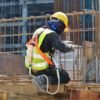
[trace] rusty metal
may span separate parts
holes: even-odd
[[[68,12],[77,11],[79,12],[80,10],[80,0],[54,0],[54,10],[55,12],[58,11]]]
[[[100,90],[99,92],[95,91],[83,90],[77,90],[73,89],[71,92],[70,100],[100,100],[99,94],[100,96]]]
[[[0,45],[0,49],[4,49],[1,51],[0,50],[0,55],[4,55],[7,57],[6,61],[5,60],[5,59],[1,57],[1,61],[3,62],[2,68],[0,73],[1,75],[4,70],[4,72],[6,71],[13,75],[15,74],[19,75],[19,72],[24,74],[28,74],[27,73],[25,69],[22,71],[22,68],[26,66],[24,66],[24,58],[21,59],[23,59],[22,64],[18,65],[18,62],[20,62],[20,57],[16,56],[19,54],[24,55],[25,57],[25,52],[26,48],[24,43],[22,43],[22,38],[25,36],[27,36],[28,41],[24,41],[27,43],[30,38],[31,38],[33,33],[40,24],[41,26],[41,23],[37,21],[42,19],[44,20],[44,24],[47,24],[48,18],[49,20],[50,15],[47,15],[43,16],[34,16],[23,18],[4,19],[0,19],[0,29],[1,31],[3,27],[4,29],[4,33],[0,34],[0,39],[5,39],[5,42],[2,43],[6,46],[3,48],[1,43]],[[70,35],[70,40],[72,40],[74,44],[81,45],[81,41],[82,43],[83,44],[82,46],[84,47],[78,47],[76,48],[77,56],[75,52],[71,53],[72,59],[68,59],[66,54],[59,53],[59,62],[60,62],[62,67],[70,73],[70,76],[72,76],[72,79],[73,83],[81,83],[86,80],[85,78],[86,68],[85,68],[87,64],[86,61],[86,57],[85,53],[87,48],[93,48],[93,46],[86,46],[84,42],[85,42],[86,36],[85,37],[86,32],[90,32],[91,31],[93,35],[93,40],[97,45],[98,43],[97,39],[95,42],[94,38],[95,36],[94,32],[96,33],[96,37],[98,36],[98,32],[99,28],[97,22],[99,17],[96,16],[100,14],[97,11],[93,10],[85,10],[84,8],[83,12],[77,12],[75,11],[70,13],[66,13],[67,16],[72,19],[70,22],[71,26],[69,31]],[[85,15],[89,15],[93,16],[94,22],[96,18],[96,20],[95,25],[93,21],[92,23],[92,27],[85,27],[86,22],[85,21]],[[27,28],[27,33],[22,33],[22,30],[21,32],[23,25],[23,20],[27,20],[27,23],[26,23],[28,30]],[[15,57],[15,58],[10,59],[12,63],[8,62],[10,63],[10,65],[6,62],[9,58],[9,57],[6,56],[8,53],[12,53],[13,55],[11,56]],[[12,38],[12,40],[10,44],[6,44],[6,40],[8,37]],[[81,33],[83,33],[83,41],[79,38],[80,36]],[[10,26],[11,30],[12,33],[9,33],[8,29],[7,31],[8,26]],[[69,67],[71,66],[67,64],[72,61],[72,68]],[[83,22],[80,22],[80,17],[83,17]],[[83,27],[79,27],[81,26],[81,23],[83,23]],[[8,65],[8,69],[6,70],[5,70],[7,65]],[[15,69],[21,69],[21,72],[17,70]],[[11,22],[11,24],[9,24],[7,23]],[[15,36],[16,38],[17,36],[17,42],[16,40]],[[96,52],[94,51],[93,53],[95,54]],[[17,27],[18,29],[15,28]],[[63,37],[66,38],[68,37]],[[98,63],[97,61],[96,64]],[[6,24],[4,24],[5,22]],[[77,27],[76,25],[77,23]],[[77,36],[78,38],[76,38]],[[16,60],[14,59],[16,58]],[[25,71],[25,73],[23,72]],[[9,49],[11,50],[8,50]]]
[[[36,18],[34,18],[34,31],[36,28]]]
[[[75,74],[75,70],[74,61],[73,64],[73,79],[74,81],[76,77]],[[74,23],[74,16],[72,16],[73,18],[72,22],[73,20],[73,30],[75,26],[74,25],[75,21]],[[73,38],[74,36],[74,31],[72,34]],[[74,52],[73,54],[73,60],[74,58]],[[74,44],[74,37],[72,41],[73,41]]]
[[[18,52],[19,50],[19,45],[20,37],[18,35]],[[18,27],[18,33],[22,33],[20,31],[20,25]],[[18,21],[19,25],[20,23],[20,21]]]
[[[86,72],[86,65],[85,61],[86,63],[85,52],[85,31],[83,33],[83,56],[85,57],[82,58],[83,64],[82,62],[83,68],[84,71],[83,72],[84,83],[86,80],[85,74]],[[85,14],[85,10],[83,10],[83,30],[85,30]],[[83,3],[83,8],[85,4]],[[82,1],[84,2],[84,0]]]
[[[6,36],[6,21],[4,24],[4,33]],[[4,36],[4,52],[5,50],[6,38]]]
[[[0,19],[0,22],[5,22],[8,21],[6,22],[12,21],[25,20],[26,19],[27,20],[32,19],[36,19],[34,18],[39,19],[47,17],[50,17],[50,14],[47,14],[43,16],[33,16],[21,18],[18,18],[14,17],[16,18],[6,19]],[[70,13],[66,13],[67,16],[79,15],[83,15],[83,14],[82,10],[81,12],[74,11]],[[92,10],[86,10],[85,13],[86,14],[94,15],[96,13],[95,9],[94,11]]]
[[[28,32],[31,33],[31,20],[29,18],[29,25],[28,30],[29,28]],[[32,36],[29,36],[29,40],[31,37]]]

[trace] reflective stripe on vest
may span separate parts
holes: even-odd
[[[46,60],[45,62],[45,59],[42,59],[44,58],[40,55],[35,46],[34,46],[32,54],[32,62],[31,66],[32,64],[32,69],[35,70],[41,70],[46,69],[49,65]],[[43,33],[39,36],[39,41],[38,45],[40,49],[40,45],[41,46],[44,39],[47,34],[53,33],[55,32],[49,29],[45,29]],[[28,59],[29,58],[30,46],[27,50],[25,60],[25,65],[28,69],[29,68],[29,64]],[[49,53],[47,52],[48,53],[43,53],[48,57],[49,57]]]

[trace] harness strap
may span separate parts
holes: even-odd
[[[31,62],[32,58],[31,60],[32,56],[33,48],[33,45],[29,45],[31,46],[30,49],[29,57],[28,62],[31,63],[32,61]]]
[[[42,57],[49,63],[47,64],[54,65],[54,63],[43,53],[40,49],[38,45],[38,35],[36,35],[35,45],[37,50]]]
[[[34,41],[34,37],[32,37],[32,39],[26,44],[27,48],[28,48],[30,44]],[[38,34],[42,33],[45,29],[44,27],[43,30],[39,32],[38,33]]]

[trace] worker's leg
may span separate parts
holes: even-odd
[[[46,76],[45,78],[43,75],[47,75],[48,79],[50,78],[51,80],[52,73],[52,69],[54,69],[54,67],[52,68],[50,67],[44,70],[40,71],[35,72],[37,71],[32,71],[32,74],[36,77],[33,79],[33,83],[37,83],[36,84],[41,90],[46,91],[45,84],[47,84]],[[54,74],[56,75],[55,71]],[[50,83],[51,83],[51,82],[50,81]]]
[[[65,84],[69,82],[70,80],[69,74],[64,70],[61,68],[59,72],[60,76],[60,84]],[[57,84],[58,82],[57,73],[55,76],[53,73],[52,77],[52,81],[51,84]]]
[[[49,82],[52,84],[58,84],[58,80],[56,70],[54,67],[49,67],[48,69],[41,71],[39,71],[35,73],[33,73],[36,77],[34,78],[36,79],[34,79],[38,86],[41,86],[39,87],[43,90],[45,90],[44,86],[46,83],[46,78],[40,75],[47,75],[49,79]],[[70,80],[69,74],[64,70],[62,68],[59,70],[60,78],[60,82],[61,84],[65,84],[69,82]]]
[[[56,70],[54,66],[50,66],[47,70],[44,71],[44,74],[46,74],[50,80],[53,80],[49,83],[53,84],[57,84],[58,82],[58,80]],[[69,82],[70,80],[69,74],[63,69],[61,67],[59,71],[60,77],[60,84],[65,84]]]
[[[53,84],[57,84],[58,82],[58,80],[56,70],[54,67],[55,66],[51,66],[47,69],[42,71],[37,72],[36,75],[43,75],[43,74],[47,75],[50,80],[51,80],[50,83]],[[69,82],[70,80],[69,74],[64,70],[63,70],[61,67],[59,71],[60,77],[60,82],[61,84],[65,84]]]

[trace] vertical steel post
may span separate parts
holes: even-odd
[[[15,20],[13,20],[13,24],[12,28],[13,26],[12,35],[13,33],[12,40],[12,52],[14,52],[14,40],[15,28]]]
[[[84,10],[85,6],[85,1],[83,0],[83,67],[84,71],[83,69],[83,74],[84,84],[86,81],[86,76],[85,78],[86,70],[86,63],[85,50],[86,49],[85,46],[85,8]]]
[[[29,19],[28,22],[29,25],[28,28],[29,26],[28,33],[31,33],[31,21],[30,20],[32,19]],[[32,36],[29,36],[29,40],[31,37]]]
[[[77,69],[77,81],[79,78],[79,48],[77,48],[77,67],[76,65]],[[77,28],[79,29],[80,28],[79,24],[80,26],[79,21],[79,15],[75,16],[77,17],[77,21],[78,25]],[[78,45],[80,45],[80,39],[79,38],[80,36],[78,36]],[[77,32],[78,34],[79,35],[79,31]]]
[[[4,35],[6,35],[7,29],[7,25],[6,27],[7,23],[5,20],[4,25]],[[4,53],[6,49],[6,37],[4,37]]]
[[[34,28],[34,32],[36,29],[36,18],[33,19],[34,23],[33,21]]]
[[[18,34],[22,33],[21,32],[20,20],[19,22],[18,20],[18,26],[19,24],[18,29]],[[20,50],[19,46],[20,40],[19,34],[18,36],[18,52]]]
[[[75,81],[76,78],[75,73],[75,60],[74,62],[75,55],[73,51],[73,80]],[[75,19],[74,21],[75,17],[73,14],[72,19],[73,29],[74,31]],[[75,43],[74,38],[74,32],[72,32],[73,36],[72,35],[73,39],[73,43]]]
[[[96,1],[96,7],[95,20],[96,29],[95,40],[96,45],[95,46],[95,54],[96,52],[95,56],[95,60],[96,74],[96,81],[97,83],[97,79],[99,75],[97,74],[99,74],[98,69],[99,67],[98,62],[99,48],[99,36],[98,38],[99,34],[98,36],[99,32],[98,33],[99,29],[98,24],[99,26],[98,19],[99,19],[98,14],[98,7],[97,2],[98,4],[97,0]]]

